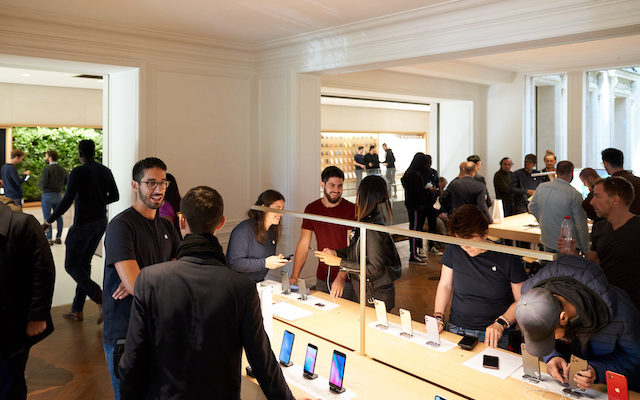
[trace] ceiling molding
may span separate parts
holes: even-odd
[[[258,62],[261,72],[283,68],[303,72],[332,71],[336,73],[355,70],[360,66],[367,69],[373,64],[378,67],[387,63],[396,67],[400,62],[406,65],[515,50],[525,48],[533,48],[640,33],[640,9],[637,5],[637,0],[582,1],[576,0],[540,0],[535,2],[524,0],[490,2],[475,2],[461,9],[461,3],[457,1],[416,11],[363,22],[295,37],[265,48],[258,53]],[[433,10],[450,7],[450,12],[437,13]]]
[[[388,68],[388,70],[416,75],[428,76],[438,78],[464,81],[487,85],[503,83],[511,83],[516,76],[516,72],[502,70],[485,66],[459,61],[442,61],[432,63]]]

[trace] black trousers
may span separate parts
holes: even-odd
[[[0,360],[0,400],[24,400],[27,396],[27,390],[25,378],[25,370],[29,352],[29,350],[27,349],[6,360]]]
[[[91,260],[106,229],[107,222],[106,218],[99,220],[80,224],[76,223],[69,230],[66,240],[66,250],[65,269],[69,274],[77,283],[76,292],[71,309],[72,312],[78,312],[83,311],[86,296],[98,304],[102,304],[102,291],[99,285],[91,279]]]
[[[407,211],[409,219],[409,229],[416,231],[422,231],[425,219],[425,217],[422,208],[415,208],[415,209],[407,207]],[[417,258],[418,253],[418,249],[422,248],[422,239],[411,237],[410,240],[410,256],[413,258]]]

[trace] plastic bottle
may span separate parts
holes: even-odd
[[[571,242],[573,239],[572,232],[573,234],[573,225],[571,220],[569,216],[565,216],[563,221],[561,225],[561,236],[564,240],[564,249],[558,249],[559,251],[568,253],[572,253],[572,248]]]

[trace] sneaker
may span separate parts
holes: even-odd
[[[83,313],[81,312],[73,312],[71,311],[67,313],[63,313],[62,315],[64,318],[73,320],[78,321],[83,321]]]
[[[419,258],[410,257],[409,259],[409,263],[411,264],[422,265],[426,265],[430,264],[426,260]]]
[[[429,253],[434,255],[441,256],[444,254],[434,246],[433,246],[429,249]]]
[[[56,244],[62,244],[61,239],[62,238],[56,238],[54,242]]]
[[[53,246],[55,242],[53,241],[55,240],[48,240],[49,245],[52,246]]]
[[[419,248],[418,251],[418,257],[425,258],[429,257],[428,256],[425,252],[423,248]]]

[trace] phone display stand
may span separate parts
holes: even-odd
[[[287,294],[287,295],[291,293],[291,289],[289,283],[289,277],[287,272],[285,271],[281,271],[282,295],[283,294]]]
[[[523,380],[524,380],[530,383],[536,384],[541,382],[541,379],[538,378],[527,374],[525,374],[522,376]]]
[[[429,340],[426,343],[426,345],[432,347],[436,348],[440,347],[440,343],[438,342],[436,342]]]
[[[343,386],[344,387],[338,388],[330,387],[330,390],[335,393],[338,394],[344,393],[346,390],[347,389]]]
[[[315,373],[311,374],[305,373],[303,373],[303,377],[309,380],[313,380],[318,378],[318,375]]]
[[[374,299],[374,308],[375,306],[377,320],[376,327],[380,329],[385,330],[389,328],[389,325],[386,312],[386,306],[384,302],[380,300]]]
[[[568,387],[564,389],[563,390],[563,394],[564,392],[566,396],[571,398],[578,399],[583,397],[583,395],[580,391],[580,389],[572,387]]]
[[[299,296],[298,300],[306,301],[308,298],[308,293],[306,287],[306,283],[304,279],[298,279],[298,285],[300,297]]]
[[[287,367],[291,367],[293,364],[294,363],[290,361],[287,363],[282,362],[284,361],[279,361],[282,366]]]
[[[403,331],[403,332],[400,333],[400,337],[401,336],[409,338],[412,338],[413,336],[413,334],[412,333],[408,333]]]

